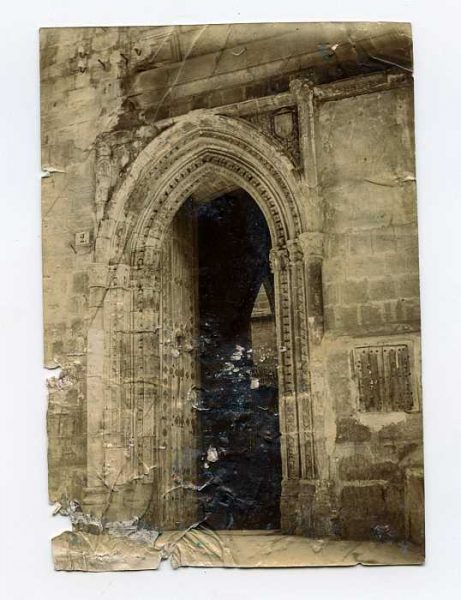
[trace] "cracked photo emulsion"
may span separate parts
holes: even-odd
[[[45,366],[60,369],[49,381],[48,416],[49,495],[55,512],[68,516],[72,528],[51,541],[56,570],[102,571],[156,569],[164,558],[179,566],[256,567],[421,564],[424,560],[424,522],[419,293],[411,28],[407,23],[291,23],[125,27],[45,28],[40,33],[43,259]]]

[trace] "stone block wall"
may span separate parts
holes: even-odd
[[[412,331],[419,331],[419,296],[418,251],[416,216],[412,97],[412,88],[406,86],[395,89],[322,104],[319,119],[319,149],[321,194],[325,202],[327,239],[324,267],[324,298],[326,329],[331,332],[359,335]]]
[[[411,87],[405,85],[394,89],[325,103],[320,106],[318,125],[318,151],[321,196],[326,208],[326,235],[323,274],[325,336],[322,346],[324,382],[323,406],[318,409],[324,414],[326,425],[325,444],[330,476],[335,482],[335,495],[339,508],[339,530],[341,536],[354,539],[372,538],[380,540],[403,538],[406,534],[415,541],[421,541],[423,507],[416,508],[414,498],[418,495],[417,486],[405,485],[413,469],[422,467],[422,435],[420,373],[420,321],[418,255],[413,134],[413,97]],[[391,348],[403,343],[409,347],[413,408],[409,411],[365,411],[359,400],[359,375],[354,364],[354,349],[383,346]],[[416,530],[408,532],[408,518]]]
[[[333,233],[328,240],[324,270],[324,293],[326,330],[354,334],[375,334],[418,330],[420,321],[418,264],[417,259],[418,246],[416,228],[414,224],[402,224],[367,230]]]

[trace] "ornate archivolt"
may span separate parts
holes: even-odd
[[[157,514],[166,514],[161,505],[173,474],[165,472],[164,449],[160,445],[158,420],[162,413],[160,388],[161,368],[160,333],[162,329],[162,250],[171,232],[171,225],[182,204],[214,173],[221,179],[247,191],[258,204],[266,218],[272,239],[271,263],[274,274],[279,371],[279,389],[282,465],[286,502],[282,498],[282,526],[289,527],[299,480],[315,480],[317,476],[309,366],[309,347],[319,335],[310,333],[309,274],[312,269],[312,244],[308,232],[309,189],[304,185],[293,162],[263,134],[243,120],[204,111],[184,118],[158,136],[140,153],[117,192],[102,208],[101,200],[107,193],[106,187],[96,193],[99,219],[95,261],[89,274],[94,314],[89,336],[88,367],[88,492],[97,498],[101,486],[121,486],[137,478],[159,489],[155,492]],[[182,512],[191,514],[191,504],[176,502],[176,511],[165,516],[158,526],[175,526]],[[184,395],[176,419],[192,419],[191,397]],[[101,154],[105,171],[110,170],[105,152]],[[189,464],[185,469],[189,477],[194,471]],[[192,490],[194,481],[183,482]],[[169,451],[179,453],[182,449],[170,447]],[[176,436],[176,443],[180,445],[181,436]]]
[[[205,113],[186,118],[161,134],[143,150],[132,166],[124,182],[106,209],[104,219],[100,222],[96,250],[96,262],[105,262],[108,257],[113,260],[129,259],[130,248],[139,246],[137,238],[147,232],[141,228],[151,226],[146,222],[153,216],[153,229],[149,239],[162,232],[184,198],[181,194],[190,194],[196,186],[197,172],[201,167],[207,165],[223,171],[239,186],[255,197],[267,219],[275,246],[282,246],[306,228],[306,217],[298,205],[300,184],[292,162],[252,126],[239,119]],[[180,195],[174,193],[178,186],[182,187]]]

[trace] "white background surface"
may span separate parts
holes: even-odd
[[[450,0],[367,1],[289,0],[202,0],[176,1],[136,0],[3,1],[0,25],[0,269],[0,596],[6,599],[117,599],[172,598],[205,599],[334,598],[346,599],[461,598],[461,451],[461,399],[459,394],[461,375],[461,164],[460,5]],[[96,574],[53,572],[49,539],[67,527],[64,518],[52,518],[47,496],[45,409],[46,405],[45,374],[42,365],[42,312],[41,289],[38,28],[42,26],[126,25],[271,20],[279,21],[352,20],[412,21],[415,57],[417,163],[423,320],[423,368],[427,519],[427,564],[422,567],[343,568],[252,570],[224,570],[184,569],[175,572],[165,562],[159,572]]]

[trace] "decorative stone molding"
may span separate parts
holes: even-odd
[[[302,259],[303,257],[300,245],[299,244],[298,239],[292,240],[288,240],[286,246],[290,263],[292,267],[302,264]]]
[[[326,84],[315,86],[314,91],[314,96],[319,102],[323,102],[339,100],[350,97],[354,97],[369,93],[384,91],[412,84],[412,75],[397,69],[391,69],[381,73],[367,74],[345,79]]]
[[[399,70],[391,69],[389,71],[360,76],[320,85],[307,78],[293,80],[290,85],[290,91],[274,95],[208,109],[195,110],[186,115],[160,120],[151,125],[142,127],[134,133],[119,131],[109,134],[105,134],[98,140],[96,148],[96,186],[95,199],[98,225],[108,219],[102,219],[112,192],[117,188],[117,178],[121,169],[123,175],[139,149],[144,148],[149,140],[153,140],[186,122],[209,116],[234,117],[233,122],[237,123],[248,120],[270,138],[270,144],[285,154],[285,159],[291,159],[292,165],[301,168],[308,193],[306,200],[309,207],[309,230],[323,230],[323,217],[317,197],[317,172],[315,146],[316,103],[336,100],[394,88],[409,85],[412,79],[410,73],[403,73]],[[295,144],[291,143],[292,136],[278,138],[272,120],[279,114],[284,114],[288,111],[295,111],[296,116],[295,131],[299,133],[299,141]],[[130,146],[129,157],[118,157],[122,138],[124,148]],[[265,123],[259,123],[260,117]]]
[[[123,185],[113,201],[113,213],[116,221],[118,212],[124,221],[139,213],[139,204],[147,206],[142,219],[137,219],[138,224],[128,241],[127,231],[116,239],[112,236],[118,256],[129,247],[158,246],[161,242],[162,232],[182,202],[196,187],[201,176],[201,170],[212,167],[220,171],[238,186],[243,188],[256,198],[269,224],[275,246],[283,245],[286,239],[302,229],[304,216],[295,199],[298,184],[293,175],[293,165],[260,134],[255,133],[254,128],[241,122],[231,123],[228,117],[208,117],[208,121],[216,120],[219,127],[211,127],[202,119],[197,124],[195,137],[189,126],[185,143],[168,145],[167,153],[162,135],[176,133],[169,130],[154,140],[144,152],[157,157],[151,167],[142,171],[133,192],[129,196],[122,215],[117,208],[118,198],[127,196]],[[129,176],[127,183],[133,184],[133,178]],[[287,178],[292,180],[291,186],[287,186]],[[132,169],[137,167],[136,161]]]

